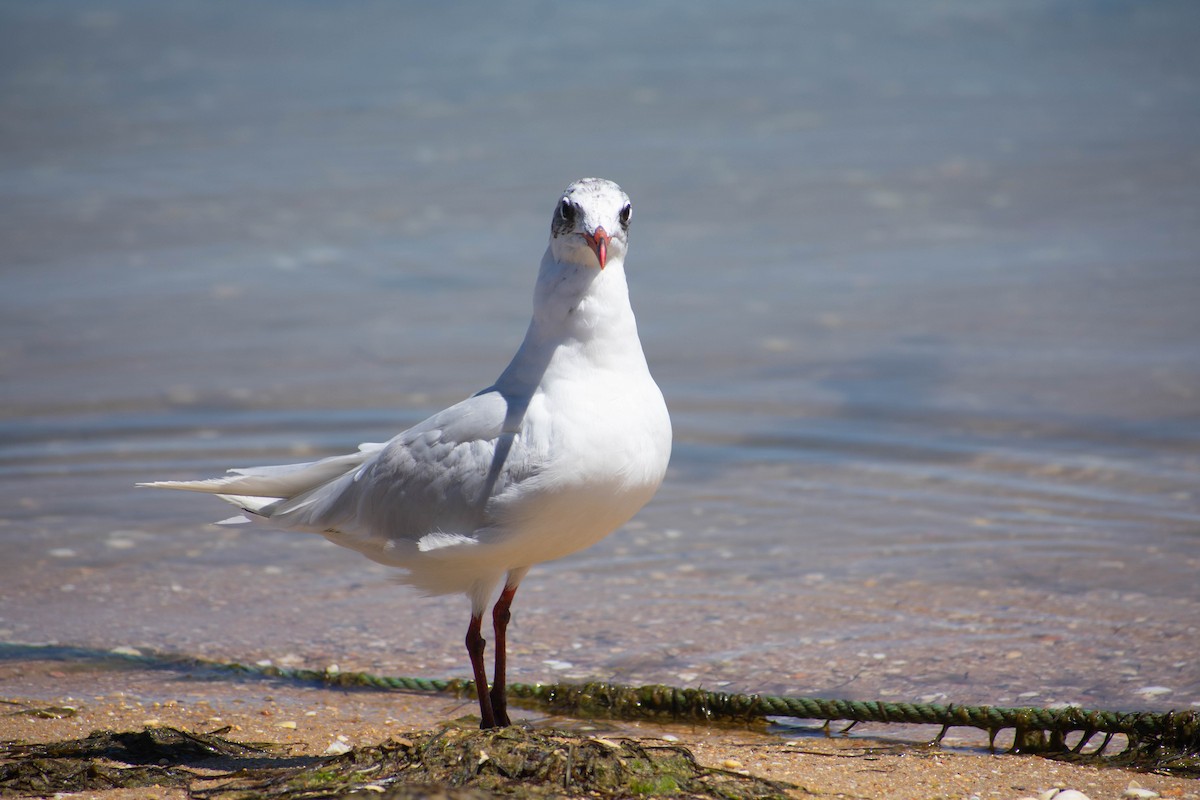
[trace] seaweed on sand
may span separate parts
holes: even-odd
[[[0,794],[39,794],[159,785],[185,788],[192,797],[208,800],[331,798],[361,792],[392,798],[437,796],[471,798],[501,795],[536,798],[570,796],[605,798],[640,796],[718,798],[733,800],[786,797],[789,785],[726,770],[702,767],[687,748],[674,744],[594,737],[556,731],[533,731],[517,728],[483,731],[454,728],[412,734],[335,756],[299,759],[276,755],[257,745],[245,745],[221,738],[218,733],[196,734],[169,728],[152,728],[140,733],[95,732],[85,739],[39,745],[0,745]]]
[[[209,733],[193,733],[170,727],[156,727],[137,732],[94,731],[85,738],[38,744],[0,743],[0,795],[34,795],[154,786],[188,787],[198,774],[184,767],[204,761],[237,759],[264,754],[268,745],[247,745],[222,738],[223,729]]]

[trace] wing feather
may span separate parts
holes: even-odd
[[[301,464],[234,469],[227,477],[195,481],[163,481],[139,485],[212,493],[252,515],[281,528],[315,532],[385,563],[403,564],[412,553],[449,549],[449,544],[467,544],[500,534],[489,508],[491,500],[539,470],[517,435],[524,407],[513,413],[504,395],[493,387],[430,417],[384,444],[363,444],[358,452]]]
[[[419,540],[428,533],[451,533],[470,535],[487,524],[488,478],[504,428],[508,406],[501,394],[495,391],[478,394],[439,413],[394,438],[357,469],[262,509],[275,523],[324,532],[335,531],[353,539]]]

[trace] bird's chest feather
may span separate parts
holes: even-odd
[[[651,380],[630,380],[626,375],[620,380],[608,380],[601,373],[591,380],[552,385],[533,399],[543,413],[530,413],[524,432],[530,445],[545,454],[547,469],[558,474],[561,480],[570,483],[572,477],[582,482],[659,483],[664,465],[660,432],[666,416],[661,394]]]
[[[494,511],[501,520],[531,538],[552,539],[571,550],[579,549],[606,535],[631,517],[651,498],[664,476],[670,448],[670,429],[661,394],[648,376],[644,381],[621,376],[619,380],[605,380],[602,374],[589,379],[560,384],[550,383],[533,397],[515,443],[514,454],[519,461],[534,466],[523,479],[495,497]],[[570,541],[559,537],[571,533]]]

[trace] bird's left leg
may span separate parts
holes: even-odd
[[[511,604],[520,582],[528,570],[528,567],[510,570],[504,587],[492,611],[494,630],[495,664],[492,688],[490,694],[491,704],[496,724],[500,726],[511,725],[507,712],[506,689],[506,630],[511,618]]]

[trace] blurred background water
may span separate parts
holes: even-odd
[[[1182,709],[1200,704],[1200,150],[1200,6],[1187,2],[975,2],[492,4],[76,2],[0,3],[0,639],[102,647],[140,646],[218,657],[466,677],[464,600],[412,596],[381,567],[310,536],[208,526],[227,512],[212,498],[134,490],[135,480],[215,475],[226,467],[302,460],[381,440],[491,382],[519,344],[556,194],[573,178],[597,174],[621,182],[636,206],[628,271],[646,352],[673,413],[677,447],[661,493],[633,523],[591,550],[535,570],[517,598],[512,679],[594,678],[876,698]]]

